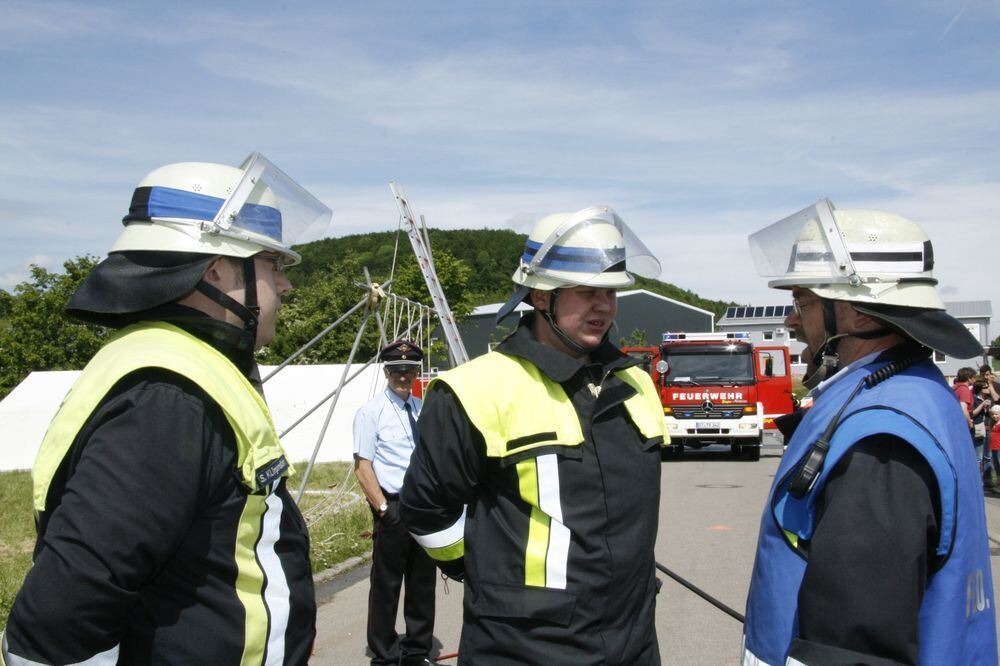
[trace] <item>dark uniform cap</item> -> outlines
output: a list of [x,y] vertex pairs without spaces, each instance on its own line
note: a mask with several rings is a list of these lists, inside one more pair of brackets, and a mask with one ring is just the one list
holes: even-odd
[[423,359],[423,352],[414,342],[406,340],[398,340],[389,344],[380,351],[379,360],[386,365],[420,365]]

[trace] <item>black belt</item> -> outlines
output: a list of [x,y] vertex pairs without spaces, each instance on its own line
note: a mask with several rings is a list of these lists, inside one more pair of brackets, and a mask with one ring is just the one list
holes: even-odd
[[392,493],[386,492],[383,488],[382,490],[384,497],[388,500],[395,501],[399,501],[399,493]]

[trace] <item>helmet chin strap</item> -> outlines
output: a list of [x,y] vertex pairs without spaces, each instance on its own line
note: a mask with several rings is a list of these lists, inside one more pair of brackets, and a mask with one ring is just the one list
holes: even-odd
[[834,301],[827,299],[821,299],[824,315],[824,330],[826,337],[818,351],[814,353],[812,361],[816,368],[814,372],[803,379],[803,385],[810,390],[814,388],[825,379],[835,374],[839,367],[840,360],[836,350],[842,338],[855,337],[863,339],[874,339],[887,336],[894,332],[887,327],[865,332],[851,332],[837,333]]
[[243,258],[242,268],[244,283],[244,303],[239,302],[217,288],[203,280],[196,285],[197,290],[227,310],[231,312],[244,322],[243,329],[252,349],[255,344],[260,310],[257,297],[255,265],[254,257]]
[[559,339],[569,348],[576,353],[584,355],[588,355],[600,347],[604,343],[608,336],[607,330],[598,345],[591,347],[585,347],[581,345],[574,340],[556,323],[555,314],[559,290],[555,289],[550,292],[551,296],[548,310],[540,310],[539,312]]
[[810,390],[814,388],[825,379],[835,373],[839,364],[839,357],[836,352],[839,341],[849,335],[845,333],[831,336],[827,336],[820,348],[813,356],[812,362],[816,366],[816,370],[811,374],[803,378],[803,385]]

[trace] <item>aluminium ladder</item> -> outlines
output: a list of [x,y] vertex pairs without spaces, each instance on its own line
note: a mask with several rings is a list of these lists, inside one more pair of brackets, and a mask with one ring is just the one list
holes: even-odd
[[457,326],[436,273],[427,238],[418,228],[402,188],[391,180],[389,186],[395,198],[400,215],[406,226],[407,232],[420,269],[434,304],[446,341],[450,359],[453,367],[465,363],[469,359]]

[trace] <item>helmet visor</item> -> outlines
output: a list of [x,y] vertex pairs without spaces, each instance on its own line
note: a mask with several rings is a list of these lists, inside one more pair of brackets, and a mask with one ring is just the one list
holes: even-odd
[[853,264],[833,214],[833,205],[825,199],[816,204],[795,213],[749,236],[750,249],[758,274],[764,277],[779,278],[770,282],[771,286],[779,286],[783,284],[824,284],[846,282],[855,274]]
[[652,278],[658,276],[661,270],[660,264],[653,254],[611,208],[600,206],[581,210],[568,218],[548,235],[544,242],[527,241],[521,263],[526,273],[556,279],[565,279],[567,274],[572,274],[574,283],[587,284],[606,272],[626,272]]
[[287,249],[305,235],[324,231],[332,218],[331,210],[262,155],[256,152],[250,155],[241,166],[243,176],[214,218],[214,224],[221,233],[242,238],[280,249]]

